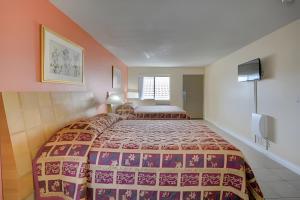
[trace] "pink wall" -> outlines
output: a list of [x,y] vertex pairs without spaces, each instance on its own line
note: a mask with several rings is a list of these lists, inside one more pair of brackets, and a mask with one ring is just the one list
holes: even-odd
[[[112,79],[111,70],[112,65],[120,67],[122,71],[124,84],[124,90],[127,90],[127,66],[98,43],[86,32],[49,2],[48,0],[1,0],[0,7],[0,91],[50,91],[83,90],[92,90],[102,103],[105,98],[105,93],[111,89],[111,83]],[[84,47],[85,51],[85,77],[86,85],[84,86],[47,83],[40,83],[40,27],[41,23],[63,36]]]
[[[120,67],[122,71],[125,91],[127,90],[127,66],[98,43],[86,32],[75,23],[56,8],[47,0],[0,0],[0,91],[59,91],[90,90],[94,92],[100,102],[104,103],[106,91],[111,90],[112,79],[111,70],[112,65]],[[59,84],[43,83],[40,82],[40,27],[41,23],[45,25],[56,32],[82,46],[85,50],[85,77],[86,85],[84,86]],[[0,199],[2,199],[2,194],[1,175],[0,178]],[[100,111],[105,111],[105,106],[101,106]]]

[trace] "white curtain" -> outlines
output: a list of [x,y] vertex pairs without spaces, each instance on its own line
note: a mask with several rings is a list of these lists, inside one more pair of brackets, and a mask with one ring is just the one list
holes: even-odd
[[138,77],[138,87],[139,99],[142,100],[143,100],[143,77],[139,76],[141,77]]

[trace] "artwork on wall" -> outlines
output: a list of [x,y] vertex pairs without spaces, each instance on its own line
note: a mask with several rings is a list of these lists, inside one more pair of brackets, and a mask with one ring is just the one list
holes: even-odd
[[121,70],[119,68],[112,66],[112,88],[115,89],[121,89],[122,85],[122,77]]
[[76,44],[66,39],[42,25],[41,30],[41,75],[42,73],[41,81],[44,82],[68,83],[75,84],[84,84],[84,59],[83,48]]

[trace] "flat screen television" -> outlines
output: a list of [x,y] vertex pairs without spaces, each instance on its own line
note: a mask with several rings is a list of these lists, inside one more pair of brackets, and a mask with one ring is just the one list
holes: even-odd
[[238,65],[238,81],[241,82],[246,81],[250,81],[261,80],[262,76],[261,65],[260,59],[258,58],[253,60],[252,60],[248,62]]

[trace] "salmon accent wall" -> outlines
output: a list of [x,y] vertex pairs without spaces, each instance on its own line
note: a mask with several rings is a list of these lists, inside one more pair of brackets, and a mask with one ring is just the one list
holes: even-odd
[[[0,5],[0,91],[92,91],[98,101],[102,104],[98,111],[103,112],[107,111],[104,103],[107,91],[111,91],[112,81],[112,66],[118,66],[122,72],[124,91],[127,92],[127,66],[107,50],[85,31],[59,10],[47,0],[1,0]],[[42,24],[46,26],[64,37],[78,44],[84,48],[85,60],[85,86],[63,84],[45,83],[40,83],[40,56],[40,27]],[[2,199],[1,188],[2,188],[0,175],[0,199]]]
[[[112,80],[112,65],[120,67],[122,71],[124,90],[127,91],[127,66],[102,46],[86,32],[47,0],[1,0],[0,7],[0,72],[0,91],[68,91],[89,90],[93,92],[99,101],[103,103],[105,99],[105,95],[107,91],[111,90]],[[41,23],[66,38],[78,44],[84,48],[85,60],[85,86],[47,83],[40,83],[40,29]],[[103,105],[101,111],[106,111]]]

